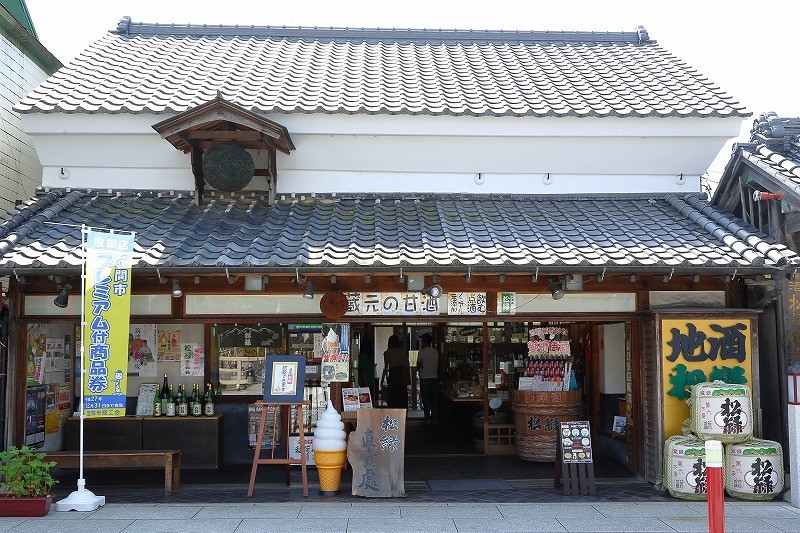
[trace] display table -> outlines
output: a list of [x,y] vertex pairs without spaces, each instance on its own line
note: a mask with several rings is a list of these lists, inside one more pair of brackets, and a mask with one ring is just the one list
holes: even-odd
[[[136,417],[90,418],[84,419],[84,451],[111,450],[179,450],[181,454],[181,466],[185,469],[212,469],[220,467],[222,456],[222,415],[196,417]],[[71,417],[67,419],[66,432],[66,450],[79,450],[79,418]]]

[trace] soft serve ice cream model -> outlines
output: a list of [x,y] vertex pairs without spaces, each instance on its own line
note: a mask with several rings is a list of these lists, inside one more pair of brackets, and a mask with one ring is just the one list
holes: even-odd
[[312,447],[320,481],[320,491],[325,492],[338,492],[341,476],[341,472],[346,460],[346,435],[340,414],[334,409],[330,399],[325,411],[321,413],[317,422],[312,443]]

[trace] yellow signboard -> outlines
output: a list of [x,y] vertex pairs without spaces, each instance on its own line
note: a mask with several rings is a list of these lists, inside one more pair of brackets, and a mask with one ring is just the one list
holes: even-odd
[[661,322],[662,345],[662,385],[664,438],[682,434],[682,424],[690,416],[690,409],[685,400],[689,398],[691,386],[697,383],[710,382],[719,380],[730,383],[750,385],[752,370],[752,358],[750,321],[746,319],[699,319],[686,318],[665,320]]

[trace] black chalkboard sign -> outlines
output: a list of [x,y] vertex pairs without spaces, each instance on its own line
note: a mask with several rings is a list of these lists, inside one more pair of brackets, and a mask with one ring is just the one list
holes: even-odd
[[596,490],[594,476],[590,425],[588,421],[569,421],[560,423],[560,427],[558,447],[559,451],[556,467],[555,487],[563,485],[564,495],[586,495],[595,494]]
[[220,325],[216,326],[216,333],[217,343],[219,348],[250,347],[275,347],[282,346],[282,325],[263,325],[259,326],[245,325]]
[[568,421],[566,422],[560,422],[561,432],[560,430],[561,448],[562,452],[561,456],[564,463],[593,463],[590,426],[588,421]]

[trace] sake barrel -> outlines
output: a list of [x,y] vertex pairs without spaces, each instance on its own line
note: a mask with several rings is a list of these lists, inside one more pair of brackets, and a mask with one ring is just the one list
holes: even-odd
[[707,500],[707,494],[705,446],[703,441],[694,436],[677,435],[671,437],[665,441],[663,473],[662,480],[664,486],[673,497],[688,500]]
[[554,462],[556,458],[558,438],[560,431],[560,421],[578,421],[582,415],[581,390],[569,391],[513,391],[513,408],[515,419],[515,441],[519,458],[527,461],[546,462]]
[[782,447],[778,442],[766,440],[752,439],[741,443],[725,444],[724,449],[725,487],[727,493],[739,499],[752,500],[770,500],[781,494],[784,484],[784,475]]
[[702,383],[692,386],[690,427],[692,431],[703,440],[718,440],[724,443],[732,443],[743,442],[753,437],[753,419],[750,389],[745,385],[730,384],[719,381],[709,383]]

